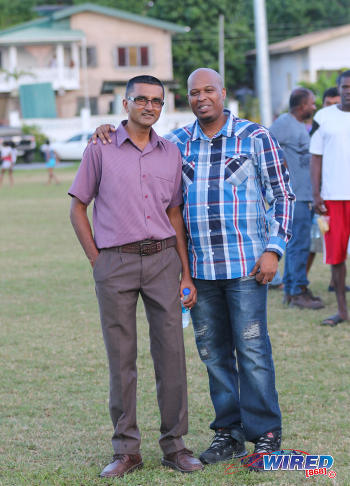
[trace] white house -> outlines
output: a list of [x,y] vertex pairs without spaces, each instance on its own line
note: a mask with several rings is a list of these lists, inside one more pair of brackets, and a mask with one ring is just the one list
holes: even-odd
[[[350,68],[350,24],[322,30],[291,38],[275,43],[269,45],[271,92],[273,113],[276,115],[288,107],[288,102],[291,90],[299,85],[300,81],[316,82],[318,75],[322,72],[337,72],[344,68]],[[247,55],[254,55],[256,51],[250,51]]]

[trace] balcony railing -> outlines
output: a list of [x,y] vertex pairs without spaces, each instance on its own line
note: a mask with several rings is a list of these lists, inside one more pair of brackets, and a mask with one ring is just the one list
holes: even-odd
[[[42,68],[23,69],[23,74],[18,76],[17,74],[18,79],[16,79],[9,74],[0,71],[0,92],[10,92],[18,89],[18,86],[24,84],[33,84],[38,83],[51,82],[54,90],[64,89],[65,90],[75,90],[80,88],[80,75],[79,68],[73,67],[74,68],[66,67],[62,68],[54,67],[48,67]],[[21,73],[21,70],[17,70],[17,72]]]

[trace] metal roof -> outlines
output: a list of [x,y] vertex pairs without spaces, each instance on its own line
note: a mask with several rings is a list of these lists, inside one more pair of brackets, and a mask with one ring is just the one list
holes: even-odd
[[[55,22],[59,22],[72,16],[73,15],[84,12],[91,12],[102,15],[118,18],[124,20],[141,24],[168,31],[172,33],[184,33],[189,32],[190,28],[173,23],[164,21],[150,17],[143,16],[117,9],[93,4],[91,3],[86,3],[77,5],[59,10],[46,17],[42,17],[4,29],[0,33],[0,38],[6,34],[25,30],[27,32],[33,28],[44,29],[55,29]],[[62,26],[59,30],[63,32]],[[71,31],[68,27],[66,30]]]
[[30,27],[25,29],[12,32],[0,33],[0,45],[32,44],[46,42],[52,43],[78,41],[85,37],[85,35],[82,31],[76,30],[57,28],[53,27],[48,28],[38,27]]
[[189,31],[188,27],[169,22],[164,21],[150,17],[143,16],[117,9],[98,5],[91,3],[86,3],[77,5],[60,10],[51,15],[53,19],[57,20],[68,17],[78,13],[88,11],[103,15],[110,16],[158,28],[176,33],[185,33]]
[[[325,29],[294,37],[275,43],[269,45],[269,52],[271,55],[278,54],[293,52],[310,47],[310,46],[324,42],[339,37],[350,34],[350,23],[345,25],[333,28]],[[256,54],[256,50],[252,50],[247,53],[249,55]]]

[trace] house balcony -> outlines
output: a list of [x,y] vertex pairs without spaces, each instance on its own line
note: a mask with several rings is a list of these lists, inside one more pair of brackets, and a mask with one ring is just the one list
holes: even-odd
[[17,90],[19,86],[24,84],[51,83],[55,91],[63,90],[67,91],[72,90],[76,90],[80,88],[80,71],[78,67],[45,67],[41,68],[35,68],[23,70],[19,68],[8,72],[0,72],[0,93],[9,93]]

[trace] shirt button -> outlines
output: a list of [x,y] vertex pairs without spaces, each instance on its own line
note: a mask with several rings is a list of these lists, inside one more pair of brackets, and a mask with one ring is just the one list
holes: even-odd
[[207,206],[208,211],[210,208],[210,206]]
[[214,255],[214,251],[211,251],[211,254]]

